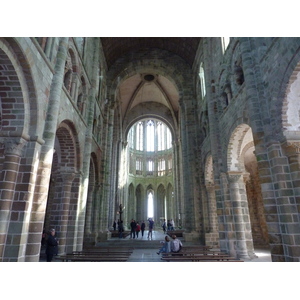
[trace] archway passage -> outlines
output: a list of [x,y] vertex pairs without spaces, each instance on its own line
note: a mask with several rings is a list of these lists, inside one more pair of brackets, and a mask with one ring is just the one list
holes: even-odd
[[235,247],[239,256],[244,257],[253,257],[254,246],[264,246],[268,245],[268,236],[260,185],[260,179],[258,173],[257,161],[254,152],[255,149],[253,139],[252,129],[247,124],[241,124],[234,129],[228,144],[228,175],[230,195],[230,204],[232,208],[233,221],[232,226],[235,238]]
[[59,252],[60,254],[69,252],[73,250],[75,238],[75,225],[77,218],[78,208],[77,197],[74,196],[78,194],[80,184],[80,180],[77,175],[78,155],[78,146],[76,136],[73,126],[69,121],[64,121],[58,128],[56,134],[55,151],[53,156],[53,160],[51,174],[51,179],[49,185],[49,190],[47,203],[46,214],[44,225],[45,231],[53,227],[59,234]]

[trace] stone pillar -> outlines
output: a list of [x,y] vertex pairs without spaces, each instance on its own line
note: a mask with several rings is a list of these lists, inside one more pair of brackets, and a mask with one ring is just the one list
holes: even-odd
[[243,217],[244,217],[243,209],[243,205],[241,197],[239,190],[239,182],[242,177],[242,172],[228,172],[229,185],[230,189],[230,193],[232,204],[236,236],[236,249],[238,257],[244,259],[249,259],[246,241],[245,228]]
[[217,214],[217,210],[215,192],[215,188],[213,184],[209,183],[208,182],[205,186],[207,191],[208,213],[209,229],[208,227],[209,232],[205,232],[205,244],[209,246],[218,247],[219,247],[219,238],[218,227]]
[[92,232],[97,233],[99,228],[100,228],[100,222],[99,218],[101,209],[101,200],[100,196],[101,190],[101,186],[100,184],[96,184],[95,186],[94,197],[95,204],[93,214],[93,218],[94,222],[93,223]]
[[[46,113],[45,123],[43,135],[44,144],[42,145],[39,160],[38,170],[35,184],[34,197],[32,208],[43,207],[44,208],[39,211],[38,218],[32,221],[32,228],[34,228],[37,222],[43,223],[45,218],[45,213],[49,187],[49,183],[51,172],[55,141],[61,97],[64,75],[64,69],[67,55],[68,43],[69,37],[60,38],[59,46],[56,58],[55,71],[52,80],[49,97],[48,106],[45,111]],[[34,256],[30,256],[26,257],[26,261],[39,261],[39,255],[38,253]],[[36,241],[36,244],[40,246],[41,242],[43,228],[41,225],[40,234],[40,239]],[[36,234],[36,230],[31,232],[29,229],[29,234]]]
[[173,207],[176,207],[176,209],[178,216],[178,226],[182,227],[184,223],[184,201],[182,201],[183,197],[182,184],[182,174],[181,151],[181,140],[179,139],[174,141],[173,142],[173,166],[172,164],[174,183],[174,193],[172,199],[170,199],[170,202],[168,206],[167,215],[167,219],[170,219],[171,214],[172,216]]
[[91,224],[92,218],[92,212],[94,197],[94,192],[95,188],[94,184],[90,184],[88,189],[87,202],[85,221],[85,227],[84,231],[85,235],[87,235],[91,234],[92,230]]
[[209,231],[212,232],[218,232],[217,212],[216,201],[215,192],[215,188],[213,184],[206,184],[206,187],[208,199],[208,204],[209,222]]
[[[5,261],[7,256],[7,260],[11,260],[9,259],[18,260],[18,252],[14,251],[14,240],[13,236],[15,229],[19,227],[19,223],[17,227],[15,221],[13,220],[17,217],[17,213],[13,218],[12,214],[12,210],[17,210],[21,209],[24,213],[25,206],[24,202],[17,204],[15,209],[13,207],[14,197],[17,180],[22,152],[25,145],[26,141],[22,139],[19,141],[10,141],[5,144],[4,159],[3,168],[1,173],[0,190],[0,261]],[[15,232],[19,237],[21,232]],[[8,235],[12,235],[10,239],[7,239]],[[12,253],[15,253],[15,255],[12,259]],[[18,205],[20,208],[17,208]]]
[[[93,65],[91,77],[90,81],[91,83],[91,87],[88,94],[87,119],[87,126],[85,134],[85,143],[83,153],[82,173],[80,194],[78,198],[78,220],[76,221],[77,233],[77,240],[83,242],[84,237],[84,228],[80,227],[85,225],[86,212],[87,206],[92,205],[92,203],[87,203],[89,184],[90,166],[92,142],[93,142],[93,129],[94,113],[96,97],[96,93],[98,84],[98,79],[99,73],[98,66],[99,58],[99,42],[97,38],[91,38],[91,42],[93,42],[93,54],[92,59],[94,63]],[[88,218],[91,218],[90,212],[88,212]],[[90,220],[88,220],[86,224],[90,225]],[[87,228],[87,232],[90,232],[91,228]],[[91,197],[90,201],[94,201]],[[78,94],[75,94],[76,99]]]
[[284,203],[280,206],[280,213],[281,227],[284,251],[286,261],[300,261],[300,192],[300,140],[287,140],[283,146],[285,153],[288,159],[290,173],[290,177],[293,189],[293,196],[289,191],[290,186],[288,181],[286,182],[286,186],[281,186],[282,191],[285,191],[284,196],[289,196]]
[[62,180],[62,188],[61,192],[62,196],[60,198],[62,202],[58,207],[59,207],[60,222],[58,224],[59,228],[58,232],[59,236],[59,245],[58,250],[59,254],[63,254],[67,252],[66,248],[67,244],[67,238],[69,219],[69,212],[71,193],[72,184],[75,177],[75,173],[69,172],[62,172],[61,176]]
[[113,173],[111,169],[113,154],[112,156],[113,147],[112,147],[114,123],[114,118],[115,102],[108,104],[106,108],[106,131],[105,129],[106,134],[105,141],[103,146],[104,150],[102,163],[103,169],[103,188],[101,192],[101,201],[102,205],[101,206],[102,210],[99,216],[100,220],[100,226],[98,229],[98,241],[105,239],[105,237],[109,236],[108,224],[109,208],[109,202],[114,200],[114,192],[113,194],[114,186],[111,180],[111,176],[113,176]]

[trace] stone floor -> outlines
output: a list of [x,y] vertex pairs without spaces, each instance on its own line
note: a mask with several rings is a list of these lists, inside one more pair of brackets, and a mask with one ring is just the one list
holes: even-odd
[[[165,236],[161,230],[155,230],[150,241],[147,237],[148,231],[145,231],[143,238],[140,233],[139,238],[132,239],[128,236],[122,239],[116,238],[112,238],[107,241],[98,243],[97,246],[103,246],[132,247],[134,248],[133,252],[129,258],[127,262],[162,262],[159,255],[156,254],[161,245],[160,241],[163,241]],[[243,260],[246,262],[271,262],[271,258],[270,251],[266,248],[259,248],[254,250],[257,257],[251,260]],[[183,238],[178,238],[182,240],[183,245],[193,245],[193,243],[184,241]],[[41,262],[46,260],[41,255]]]

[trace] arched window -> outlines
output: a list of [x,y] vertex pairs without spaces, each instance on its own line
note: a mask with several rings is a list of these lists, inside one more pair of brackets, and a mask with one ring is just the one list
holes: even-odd
[[147,141],[146,139],[147,145],[147,151],[154,151],[154,124],[153,120],[149,120],[147,123]]
[[148,214],[148,218],[153,218],[154,216],[154,210],[153,197],[153,193],[151,190],[148,194],[147,209],[148,213],[146,214]]
[[221,37],[222,47],[223,54],[224,54],[228,46],[230,41],[230,37]]
[[202,62],[200,65],[199,75],[200,79],[201,95],[203,100],[206,94],[205,82],[205,78],[203,64]]
[[136,135],[136,150],[144,151],[143,150],[143,122],[139,122],[137,125],[136,132],[137,130]]
[[165,149],[165,139],[164,130],[163,132],[164,128],[162,122],[157,122],[157,133],[158,149],[156,150],[160,151]]

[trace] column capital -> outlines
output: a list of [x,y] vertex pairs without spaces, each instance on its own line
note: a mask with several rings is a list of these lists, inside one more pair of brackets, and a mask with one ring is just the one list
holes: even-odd
[[239,171],[230,171],[228,172],[227,173],[228,179],[230,183],[234,183],[238,182],[238,181],[241,177],[243,174],[243,172]]
[[212,192],[214,190],[215,186],[212,182],[207,182],[205,185],[205,186],[207,190],[208,191]]
[[16,140],[12,140],[5,142],[5,148],[4,153],[9,155],[13,155],[22,156],[23,151],[24,147],[27,143],[28,142],[23,139],[20,139]]
[[293,149],[293,152],[294,150],[296,154],[300,154],[300,141],[298,140],[287,140],[285,143],[286,146]]

